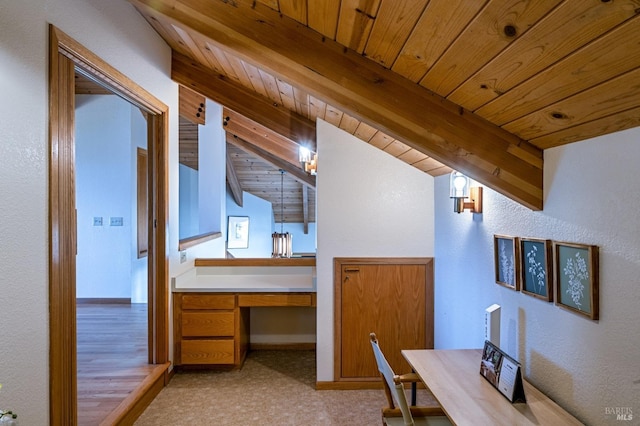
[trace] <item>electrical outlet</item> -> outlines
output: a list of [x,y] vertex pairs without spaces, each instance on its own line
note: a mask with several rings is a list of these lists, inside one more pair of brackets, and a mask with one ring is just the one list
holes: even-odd
[[103,226],[103,218],[101,217],[94,217],[93,220],[93,226]]
[[110,226],[123,226],[123,217],[110,217]]
[[187,260],[187,255],[186,251],[181,251],[180,254],[180,263],[185,263]]

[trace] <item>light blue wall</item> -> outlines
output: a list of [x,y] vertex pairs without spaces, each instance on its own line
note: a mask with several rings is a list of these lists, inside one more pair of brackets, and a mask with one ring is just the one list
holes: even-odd
[[[250,217],[249,234],[249,249],[232,249],[228,250],[233,256],[241,258],[260,258],[271,257],[272,251],[272,244],[271,233],[281,231],[280,223],[275,224],[273,218],[273,211],[271,203],[263,199],[248,193],[243,192],[243,208],[237,205],[231,194],[227,190],[226,204],[228,216],[246,216]],[[293,253],[316,253],[316,228],[315,223],[309,223],[309,233],[304,234],[303,223],[286,223],[283,228],[284,232],[292,233],[292,247]]]
[[[249,216],[249,247],[246,249],[228,249],[229,253],[238,258],[262,258],[271,257],[272,247],[271,243],[272,223],[272,207],[271,203],[261,198],[245,192],[243,194],[243,207],[238,206],[235,202],[229,191],[227,191],[226,200],[226,206],[227,216]],[[227,230],[225,226],[224,236],[226,242]]]
[[198,171],[179,163],[179,238],[182,239],[194,236],[199,234],[199,218],[198,201],[199,197],[198,186]]
[[[137,260],[136,183],[136,147],[146,145],[146,123],[140,111],[116,95],[78,95],[77,99],[76,120],[76,176],[78,228],[77,282],[76,295],[80,298],[133,298],[134,302],[146,302],[146,260]],[[110,218],[122,218],[122,226],[111,226]],[[102,218],[102,226],[94,226],[94,218]]]
[[[308,223],[308,234],[304,233],[304,223],[284,223],[284,232],[288,232],[292,234],[292,250],[294,254],[305,253],[316,253],[316,223]],[[280,224],[274,224],[274,228],[276,232],[280,232]]]

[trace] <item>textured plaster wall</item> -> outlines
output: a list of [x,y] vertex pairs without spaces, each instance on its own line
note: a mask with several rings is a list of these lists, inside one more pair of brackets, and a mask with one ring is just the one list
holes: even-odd
[[317,381],[333,381],[333,326],[334,322],[333,287],[333,257],[429,257],[434,255],[434,179],[428,175],[368,144],[319,119],[317,125],[317,137],[319,162],[317,183]]
[[[121,0],[34,0],[24,1],[0,0],[0,141],[0,342],[0,384],[0,408],[17,411],[23,425],[46,425],[48,421],[48,380],[48,157],[48,23],[52,23],[167,104],[170,109],[170,163],[176,165],[170,170],[171,200],[177,195],[177,87],[170,79],[170,49],[128,2]],[[170,260],[173,269],[178,263],[176,223],[170,226],[170,242],[176,242]],[[170,217],[176,217],[177,204],[174,200]]]
[[[625,424],[640,424],[640,293],[638,278],[640,267],[640,195],[637,165],[640,160],[640,128],[548,150],[545,154],[544,193],[544,211],[534,212],[486,188],[483,215],[454,214],[448,196],[448,177],[435,178],[436,270],[436,348],[461,348],[480,347],[483,343],[483,311],[494,302],[502,306],[501,331],[501,347],[521,362],[527,378],[562,406],[588,425],[620,425],[610,410],[617,408],[631,408],[633,421]],[[600,321],[592,321],[554,305],[494,284],[493,234],[540,238],[597,245],[600,249]]]

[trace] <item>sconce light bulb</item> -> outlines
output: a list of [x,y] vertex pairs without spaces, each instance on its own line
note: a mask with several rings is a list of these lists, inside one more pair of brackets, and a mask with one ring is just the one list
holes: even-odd
[[463,176],[458,176],[454,178],[454,186],[457,191],[462,191],[466,185],[467,181],[465,177]]

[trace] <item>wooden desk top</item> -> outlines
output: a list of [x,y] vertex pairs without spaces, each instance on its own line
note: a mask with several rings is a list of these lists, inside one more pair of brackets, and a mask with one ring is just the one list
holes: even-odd
[[509,425],[535,425],[540,426],[583,425],[527,381],[523,380],[527,403],[511,403],[479,373],[482,352],[479,348],[469,350],[403,350],[402,354],[434,395],[451,421],[458,426],[469,425]]

